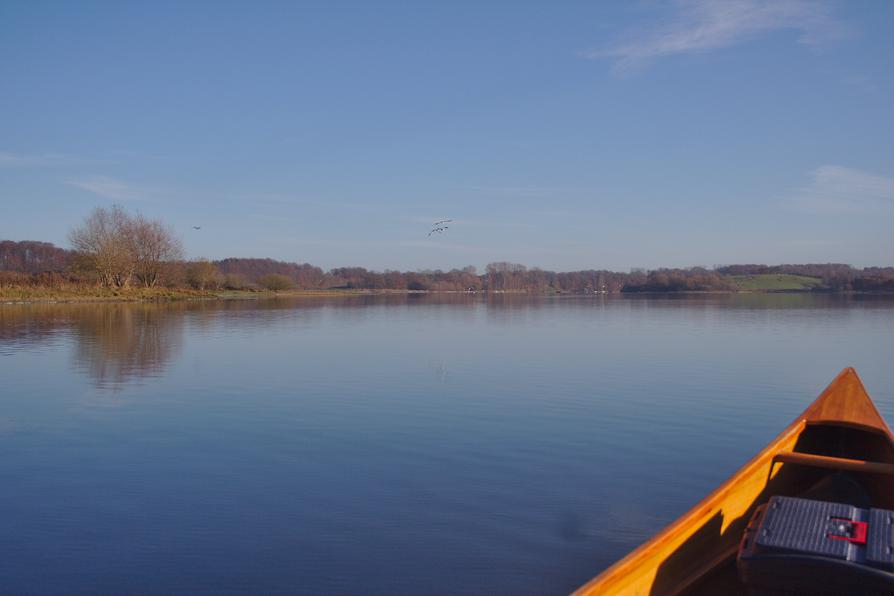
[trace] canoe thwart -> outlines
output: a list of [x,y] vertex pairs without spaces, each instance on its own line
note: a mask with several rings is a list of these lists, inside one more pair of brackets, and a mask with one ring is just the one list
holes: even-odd
[[779,452],[773,458],[772,463],[789,463],[828,469],[890,475],[894,475],[894,464],[818,455],[805,453],[787,452]]

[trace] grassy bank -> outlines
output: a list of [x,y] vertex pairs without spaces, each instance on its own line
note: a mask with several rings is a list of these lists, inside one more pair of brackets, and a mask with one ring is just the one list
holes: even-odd
[[754,275],[749,275],[731,276],[732,279],[742,291],[803,291],[810,290],[821,284],[822,280],[818,278],[805,276],[786,274],[758,274]]
[[[378,290],[362,289],[295,289],[274,291],[270,290],[199,290],[187,288],[136,288],[116,289],[93,286],[72,284],[59,287],[32,285],[10,285],[0,288],[0,302],[132,302],[184,300],[231,299],[253,299],[322,296],[340,296],[429,293],[425,291],[382,289]],[[758,274],[730,276],[738,288],[733,290],[721,290],[713,293],[802,291],[814,290],[822,283],[820,278],[786,274]],[[493,294],[512,293],[525,293],[525,290],[494,290]],[[668,292],[653,292],[663,294]]]
[[71,286],[62,288],[53,288],[37,286],[0,287],[0,302],[133,302],[183,300],[280,298],[314,296],[343,296],[358,295],[419,293],[414,291],[398,290],[357,290],[337,289],[315,290],[284,290],[280,291],[260,290],[198,290],[183,288],[137,288],[115,289],[108,288]]
[[88,287],[70,286],[58,288],[35,286],[13,286],[0,288],[0,301],[13,302],[93,302],[116,301],[148,301],[213,298],[214,293],[188,289],[150,288],[138,288],[116,289],[97,287]]

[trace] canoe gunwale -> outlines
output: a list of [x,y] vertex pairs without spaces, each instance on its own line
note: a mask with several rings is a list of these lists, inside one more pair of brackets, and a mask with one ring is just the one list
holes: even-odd
[[[637,568],[647,563],[644,559],[666,554],[661,547],[668,542],[682,544],[702,526],[696,522],[702,519],[709,519],[722,511],[726,498],[742,477],[748,477],[757,474],[768,478],[772,472],[779,473],[783,465],[776,466],[771,470],[773,456],[781,450],[784,445],[794,444],[807,425],[803,417],[794,421],[763,449],[692,508],[629,554],[608,568],[595,578],[574,592],[575,595],[596,594],[608,588],[632,567]],[[679,593],[696,582],[718,564],[727,559],[735,553],[735,547],[731,547],[703,565],[672,593]],[[689,527],[693,528],[691,532],[684,532]]]
[[[774,478],[789,464],[782,462],[774,463],[775,454],[784,451],[794,451],[798,438],[810,426],[841,426],[881,436],[894,450],[894,436],[873,403],[854,369],[849,367],[841,371],[819,396],[777,436],[728,478],[694,506],[648,540],[575,591],[574,596],[589,594],[640,594],[655,593],[655,585],[662,567],[691,539],[719,515],[723,530],[741,518],[727,520],[724,516],[725,505],[732,503],[730,514],[739,510],[742,518],[756,504],[756,500]],[[701,563],[684,569],[685,573],[672,588],[668,586],[660,593],[679,594],[692,586],[719,565],[736,555],[738,544],[726,544],[732,539],[720,531],[717,539],[722,550]],[[761,472],[764,478],[762,488],[758,488],[754,476]],[[743,509],[740,503],[746,501],[749,505]]]

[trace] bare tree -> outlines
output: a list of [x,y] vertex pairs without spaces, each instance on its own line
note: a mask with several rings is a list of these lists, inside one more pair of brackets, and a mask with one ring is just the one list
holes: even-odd
[[291,278],[285,275],[279,274],[269,274],[258,279],[261,286],[269,290],[277,291],[294,288],[295,284]]
[[161,221],[149,220],[140,214],[133,217],[127,214],[122,207],[116,205],[108,209],[97,207],[81,226],[71,231],[69,238],[76,254],[79,267],[97,275],[104,286],[126,287],[134,277],[145,287],[154,287],[159,280],[162,272],[169,263],[182,258],[182,248],[179,240]]
[[83,225],[71,231],[69,239],[77,255],[78,266],[96,274],[104,286],[127,287],[134,272],[134,247],[129,234],[131,219],[120,206],[115,205],[109,209],[97,208],[88,216]]
[[144,287],[154,287],[168,264],[183,258],[182,242],[170,230],[159,221],[149,220],[138,214],[130,223],[130,233],[134,250],[135,266],[135,276]]
[[186,271],[187,279],[188,283],[195,289],[202,290],[218,288],[224,281],[222,275],[214,264],[205,259],[200,259],[189,264]]
[[224,275],[223,287],[228,290],[242,290],[248,288],[249,284],[243,276],[237,273],[229,273]]

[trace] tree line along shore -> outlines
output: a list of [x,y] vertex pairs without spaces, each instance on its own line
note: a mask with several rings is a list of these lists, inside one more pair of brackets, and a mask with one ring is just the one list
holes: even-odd
[[768,292],[777,291],[894,292],[894,267],[857,268],[840,263],[768,265],[754,264],[646,270],[639,269],[623,272],[596,269],[564,272],[556,272],[509,262],[490,263],[482,274],[473,266],[449,270],[371,271],[361,267],[341,267],[327,271],[310,264],[279,261],[267,258],[228,258],[221,260],[185,259],[179,238],[162,222],[132,215],[119,207],[99,208],[69,234],[70,248],[62,248],[46,242],[0,240],[0,299],[152,299],[250,295],[261,293],[404,292],[509,292],[540,294],[568,294],[668,292]]

